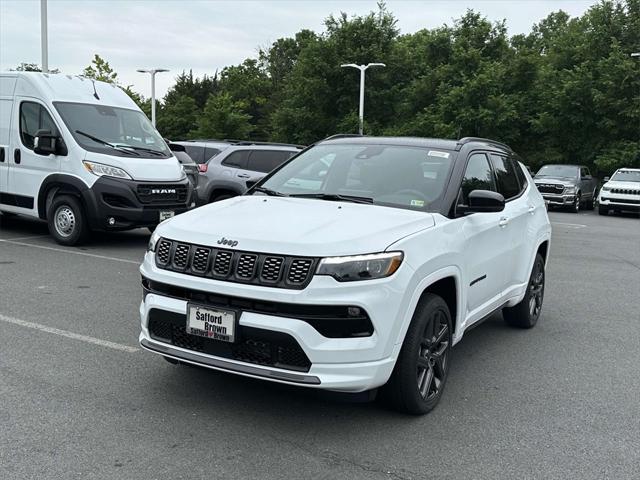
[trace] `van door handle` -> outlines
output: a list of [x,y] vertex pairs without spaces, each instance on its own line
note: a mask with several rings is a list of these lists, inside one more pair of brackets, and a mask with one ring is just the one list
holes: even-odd
[[499,221],[498,225],[502,228],[506,227],[509,222],[509,219],[505,217],[502,217]]
[[15,149],[14,154],[14,161],[16,164],[20,164],[21,162],[21,153],[20,149]]
[[238,174],[237,177],[242,178],[250,178],[250,175],[246,174]]

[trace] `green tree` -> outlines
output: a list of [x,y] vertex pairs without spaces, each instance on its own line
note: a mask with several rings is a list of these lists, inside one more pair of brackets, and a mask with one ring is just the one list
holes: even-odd
[[197,120],[199,113],[195,100],[191,97],[184,95],[174,99],[173,101],[164,105],[158,115],[157,122],[157,130],[165,137],[174,140],[179,140],[188,137],[189,133],[197,130],[198,126]]
[[107,61],[102,58],[97,54],[95,54],[91,64],[85,68],[82,75],[88,78],[109,83],[117,84],[117,74],[111,67]]
[[248,137],[252,130],[251,117],[246,111],[246,103],[239,101],[234,101],[231,95],[227,93],[222,93],[217,95],[211,95],[207,101],[204,110],[198,120],[198,128],[190,135],[200,138],[232,138],[243,139]]
[[[42,72],[42,69],[39,64],[33,63],[29,63],[21,62],[13,71],[36,72]],[[49,69],[48,73],[55,74],[61,73],[59,69],[55,68],[56,69]]]

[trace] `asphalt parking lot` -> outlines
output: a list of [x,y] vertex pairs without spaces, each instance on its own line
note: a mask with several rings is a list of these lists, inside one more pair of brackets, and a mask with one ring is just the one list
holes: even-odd
[[46,225],[25,219],[0,218],[0,479],[120,478],[129,479],[238,478],[415,479],[480,478],[640,478],[640,220],[633,216],[600,217],[592,212],[570,213],[552,212],[553,238],[542,317],[536,329],[524,331],[507,328],[497,314],[472,331],[454,348],[451,374],[440,405],[429,416],[408,417],[383,409],[378,404],[347,402],[312,392],[184,366],[173,366],[137,347],[140,293],[138,267],[150,235],[143,230],[99,237],[83,248],[58,247],[47,234]]

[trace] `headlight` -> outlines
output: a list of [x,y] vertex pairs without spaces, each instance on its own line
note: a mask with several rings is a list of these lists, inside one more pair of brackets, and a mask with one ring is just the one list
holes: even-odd
[[155,252],[157,243],[160,239],[162,237],[155,232],[153,232],[149,240],[147,248],[147,251],[151,252]]
[[574,186],[568,186],[566,187],[565,188],[565,193],[575,193],[576,189],[576,187]]
[[317,275],[328,275],[341,282],[365,280],[381,278],[387,277],[393,274],[399,267],[403,259],[403,252],[389,252],[385,253],[337,257],[328,257],[321,260],[316,272]]
[[603,191],[610,191],[611,189],[612,188],[606,185],[603,185],[601,189]]
[[124,170],[120,168],[106,165],[98,163],[87,161],[83,161],[83,164],[88,171],[98,176],[106,176],[127,179],[131,179],[130,175]]

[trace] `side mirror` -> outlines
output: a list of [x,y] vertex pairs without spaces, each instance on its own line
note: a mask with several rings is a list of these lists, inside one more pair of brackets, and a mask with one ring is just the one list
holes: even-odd
[[505,198],[499,193],[486,190],[472,190],[468,196],[468,206],[458,207],[458,210],[465,215],[473,213],[485,213],[500,212],[504,210],[505,206]]
[[57,146],[59,138],[58,136],[53,134],[50,130],[38,130],[34,137],[34,153],[41,155],[48,155],[57,153]]
[[605,176],[604,178],[604,182],[608,182],[610,179],[610,177],[609,176]]

